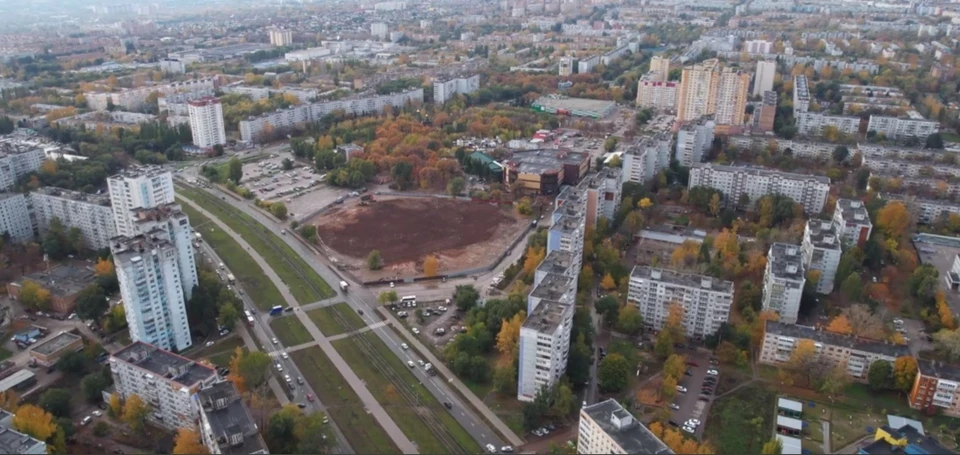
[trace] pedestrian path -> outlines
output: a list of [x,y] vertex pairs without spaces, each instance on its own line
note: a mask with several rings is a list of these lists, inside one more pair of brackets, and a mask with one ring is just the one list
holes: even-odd
[[348,332],[328,337],[328,341],[334,341],[345,338],[355,335],[363,333],[374,329],[382,327],[386,325],[386,323],[381,321],[350,332]]

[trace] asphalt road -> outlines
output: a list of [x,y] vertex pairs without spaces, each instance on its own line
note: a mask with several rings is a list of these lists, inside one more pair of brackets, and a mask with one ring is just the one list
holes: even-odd
[[[493,430],[488,427],[469,407],[465,406],[448,385],[436,377],[428,375],[419,367],[414,369],[413,373],[428,390],[441,402],[449,402],[453,405],[450,413],[481,446],[491,444],[498,448],[506,445]],[[368,326],[381,321],[372,317],[372,312],[377,305],[376,297],[372,291],[354,285],[348,294],[338,296],[338,299],[344,301],[355,311],[363,309],[365,313],[362,317]],[[336,284],[341,280],[315,253],[292,237],[277,235],[285,242],[316,270],[318,274],[340,293]],[[416,362],[417,358],[412,353],[401,348],[402,341],[387,327],[382,326],[371,330],[385,343],[387,347],[405,363],[409,360]],[[246,202],[237,200],[230,196],[225,196],[224,201],[248,214],[260,223],[278,233],[282,229],[287,229],[286,225],[266,216],[249,206]],[[308,329],[316,326],[304,315]],[[222,194],[217,190],[209,190],[219,198]],[[451,288],[456,285],[451,283]]]

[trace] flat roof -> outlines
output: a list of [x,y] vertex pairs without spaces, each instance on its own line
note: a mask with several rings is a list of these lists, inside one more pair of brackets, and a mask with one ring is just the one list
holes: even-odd
[[806,225],[806,233],[810,239],[810,243],[817,248],[829,250],[840,250],[841,248],[835,225],[832,222],[814,219],[810,219]]
[[802,454],[801,439],[780,434],[777,434],[776,437],[781,443],[781,455],[798,455]]
[[537,272],[545,272],[551,274],[557,274],[562,275],[567,273],[574,262],[574,256],[572,253],[560,250],[555,250],[548,254],[537,268]]
[[82,339],[80,336],[66,331],[62,331],[53,337],[35,346],[32,351],[45,355],[50,355],[55,353],[70,345],[70,344]]
[[766,321],[765,328],[765,333],[797,339],[809,339],[817,343],[868,352],[893,358],[912,355],[907,345],[900,345],[887,342],[855,337],[816,329],[812,327],[792,324],[786,324],[776,321]]
[[[197,395],[202,411],[206,416],[221,453],[227,455],[237,454],[266,453],[267,447],[248,409],[243,403],[241,396],[235,385],[229,381],[224,381],[200,390]],[[240,444],[230,444],[230,437],[238,434],[243,436]]]
[[742,172],[758,176],[777,177],[785,179],[798,180],[810,180],[829,185],[831,181],[825,176],[784,172],[752,165],[723,165],[712,163],[694,163],[692,168],[697,168],[706,169],[723,172]]
[[631,277],[634,277],[669,283],[687,287],[707,290],[717,292],[732,293],[734,289],[734,282],[723,280],[708,276],[689,273],[685,273],[674,270],[644,266],[635,266],[631,272]]
[[579,165],[590,156],[586,153],[562,148],[560,149],[542,149],[522,151],[517,151],[506,161],[505,166],[519,173],[536,174],[544,174],[552,172],[560,172],[564,165]]
[[599,113],[602,113],[615,107],[616,102],[610,101],[581,98],[550,96],[542,96],[535,101],[534,104],[555,109],[587,111]]
[[[612,439],[627,453],[634,454],[663,455],[675,453],[662,441],[628,412],[615,400],[611,398],[601,402],[581,408],[581,412],[586,414]],[[618,426],[617,421],[622,422]]]
[[554,300],[542,300],[527,317],[521,326],[523,328],[545,333],[553,333],[562,324],[565,314],[569,311],[570,305]]
[[774,243],[771,247],[768,253],[768,264],[774,276],[785,279],[798,280],[802,280],[806,278],[802,261],[801,248],[799,245],[780,243]]
[[960,366],[958,366],[940,361],[934,361],[917,358],[918,372],[923,375],[950,381],[960,382]]
[[213,368],[201,364],[194,361],[144,342],[137,341],[111,355],[111,359],[133,365],[168,380],[187,387],[191,387],[217,374]]
[[92,194],[55,187],[42,187],[31,191],[31,194],[37,194],[66,199],[73,201],[81,202],[109,207],[111,206],[109,195],[105,194]]
[[46,444],[30,436],[12,429],[13,414],[4,410],[0,410],[0,453],[9,454],[40,453],[46,453]]
[[568,292],[572,289],[575,282],[574,278],[563,275],[550,273],[545,276],[535,288],[531,291],[530,296],[548,300],[559,300]]
[[8,376],[0,381],[0,393],[4,392],[13,388],[28,380],[35,378],[35,375],[31,370],[23,369]]
[[796,430],[801,432],[803,422],[799,419],[786,416],[782,415],[777,415],[777,419],[776,422],[777,426]]
[[22,277],[17,283],[21,285],[26,281],[31,281],[50,291],[53,294],[57,296],[68,296],[77,293],[95,281],[95,273],[91,270],[85,267],[80,267],[69,264],[61,264],[50,269],[29,274]]
[[802,412],[803,406],[801,402],[781,397],[782,398],[778,398],[778,408],[781,408],[800,413]]
[[862,201],[853,199],[837,199],[837,206],[840,210],[841,219],[845,222],[855,222],[861,224],[872,225],[869,215],[864,203]]

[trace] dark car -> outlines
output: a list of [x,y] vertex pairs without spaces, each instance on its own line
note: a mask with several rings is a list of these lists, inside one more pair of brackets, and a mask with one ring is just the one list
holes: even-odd
[[448,409],[452,409],[453,406],[452,405],[450,402],[446,402],[446,401],[442,404]]
[[297,406],[302,409],[305,408],[306,408],[306,404],[304,403],[297,403]]
[[674,420],[670,420],[669,419],[668,424],[673,426],[675,427],[679,427],[679,424]]
[[288,305],[285,309],[284,307],[284,312],[291,312],[293,311],[293,307],[289,306]]
[[693,376],[693,372],[690,370],[686,370],[684,374],[687,376]]
[[698,363],[693,361],[690,361],[686,363],[687,366],[698,367],[699,367],[699,365]]
[[364,314],[363,310],[359,309],[357,310],[359,314],[360,315],[364,315]]

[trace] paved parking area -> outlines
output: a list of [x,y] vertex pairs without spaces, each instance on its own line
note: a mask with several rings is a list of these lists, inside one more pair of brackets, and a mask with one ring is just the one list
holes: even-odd
[[693,376],[684,376],[678,384],[688,389],[686,393],[677,393],[674,403],[681,409],[672,411],[670,419],[682,427],[685,422],[690,419],[698,419],[701,423],[696,429],[695,435],[699,436],[703,434],[703,429],[706,422],[707,411],[714,395],[701,395],[701,390],[707,376],[707,369],[714,368],[709,364],[710,354],[689,349],[677,349],[676,353],[685,355],[688,363],[693,362],[696,366],[688,365],[687,370],[691,372]]
[[309,215],[323,207],[331,204],[339,198],[346,198],[350,191],[347,189],[331,187],[322,182],[322,174],[315,172],[312,166],[296,162],[293,170],[283,170],[282,163],[285,158],[294,159],[290,152],[281,152],[264,159],[244,164],[241,184],[252,190],[258,199],[274,202],[284,202],[289,212],[296,218]]

